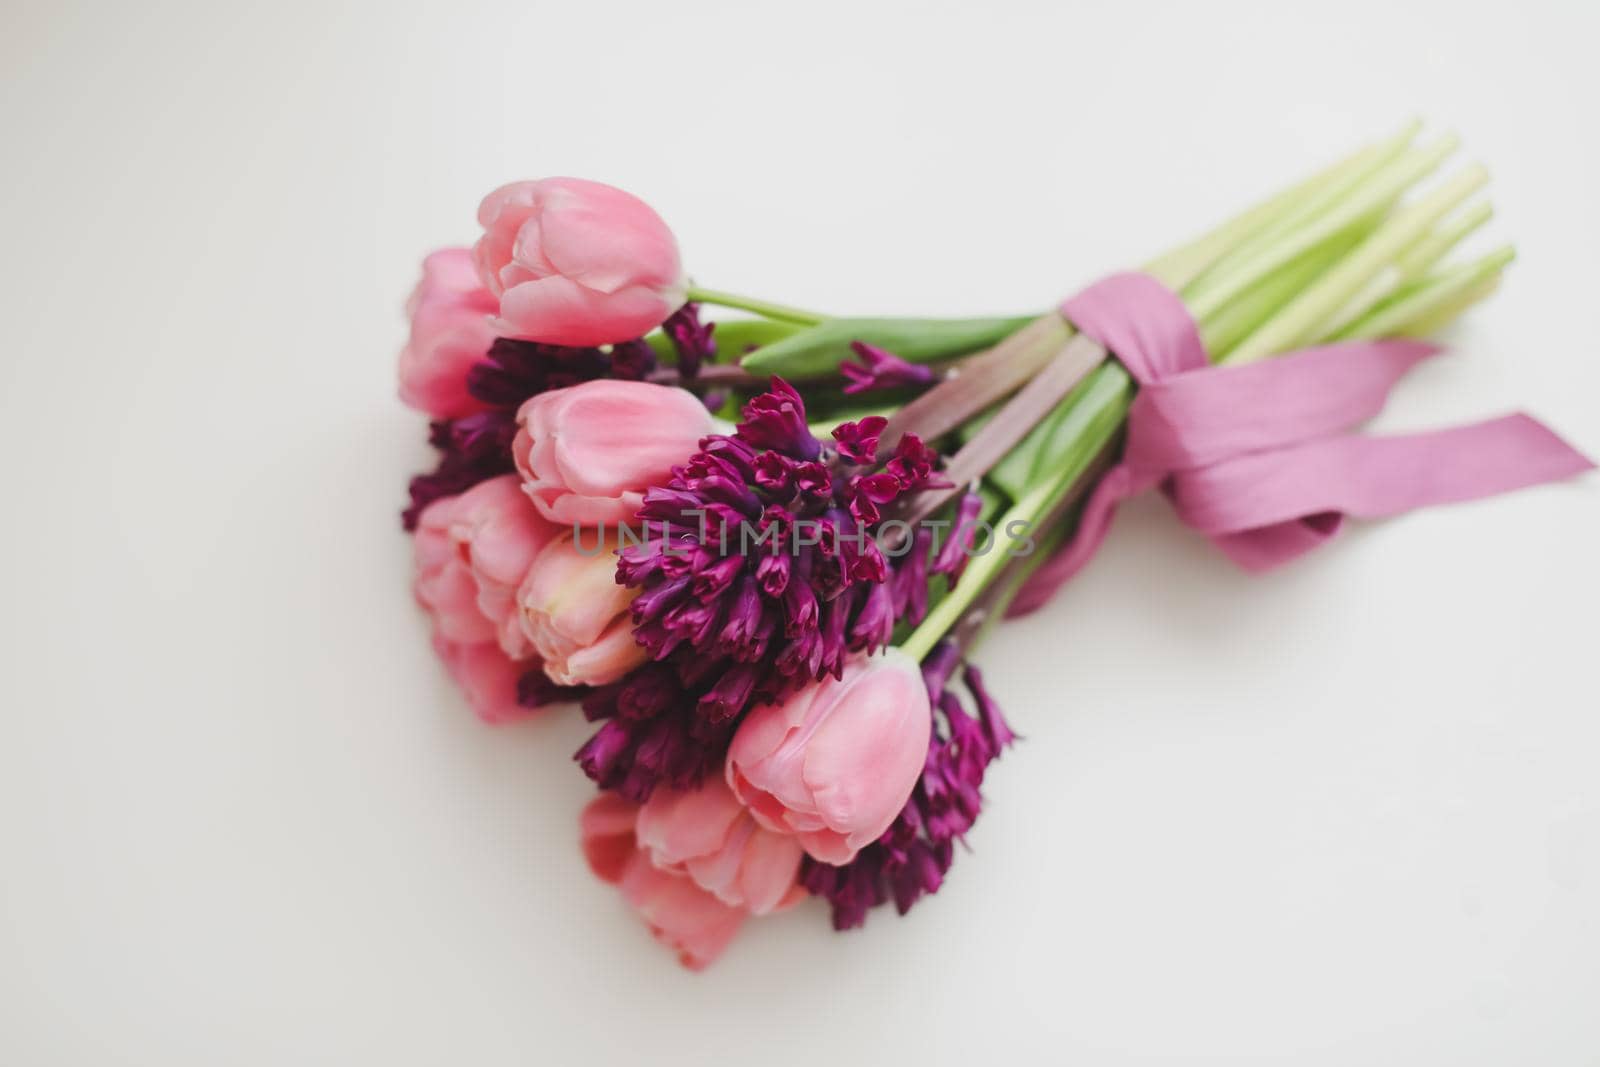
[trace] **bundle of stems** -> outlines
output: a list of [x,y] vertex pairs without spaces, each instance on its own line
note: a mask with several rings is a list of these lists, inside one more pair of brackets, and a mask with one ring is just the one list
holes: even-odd
[[[1415,123],[1291,187],[1142,268],[1182,297],[1214,362],[1235,365],[1330,341],[1427,335],[1494,290],[1514,251],[1507,245],[1462,263],[1446,263],[1449,253],[1492,215],[1488,203],[1475,197],[1487,182],[1487,171],[1473,163],[1430,183],[1458,146],[1453,135],[1419,143]],[[958,488],[980,479],[991,499],[994,529],[1029,528],[1040,543],[1032,555],[1018,558],[997,550],[972,556],[956,589],[940,600],[901,646],[919,659],[955,628],[965,639],[983,631],[977,622],[997,615],[1025,577],[1069,531],[1071,507],[1111,457],[1137,388],[1126,369],[1054,311],[1035,318],[944,320],[834,319],[705,290],[693,290],[690,299],[744,308],[766,319],[766,342],[743,358],[742,371],[804,379],[835,371],[854,339],[881,345],[912,362],[938,361],[994,341],[991,347],[952,363],[945,379],[891,415],[885,448],[907,431],[931,440],[954,433],[964,444],[948,458],[947,471]],[[910,521],[929,515],[949,498],[939,495],[918,503]]]

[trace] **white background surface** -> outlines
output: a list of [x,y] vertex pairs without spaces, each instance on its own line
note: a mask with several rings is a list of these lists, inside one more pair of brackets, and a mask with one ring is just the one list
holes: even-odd
[[645,196],[671,222],[701,282],[843,312],[970,313],[1038,308],[1104,270],[1132,264],[1415,113],[1459,130],[1496,175],[1497,233],[1522,252],[1503,293],[1453,332],[1455,354],[1411,375],[1381,425],[1409,429],[1527,408],[1600,455],[1600,346],[1594,341],[1599,169],[1593,4],[845,4],[63,4],[8,1],[0,13],[0,410],[6,468],[0,603],[0,1060],[8,1064],[994,1063],[1595,1064],[1600,1056],[1600,705],[1595,674],[1600,478],[1361,528],[1288,571],[1246,580],[1150,499],[1128,506],[1099,561],[1048,610],[980,654],[1026,741],[992,773],[987,811],[946,888],[906,920],[876,913],[863,933],[833,936],[820,905],[753,925],[709,974],[685,974],[581,865],[573,827],[588,786],[567,759],[586,731],[571,713],[496,732],[475,723],[429,656],[396,517],[407,475],[427,462],[422,422],[392,399],[401,301],[426,250],[471,239],[477,198],[504,180],[563,172],[609,180]]

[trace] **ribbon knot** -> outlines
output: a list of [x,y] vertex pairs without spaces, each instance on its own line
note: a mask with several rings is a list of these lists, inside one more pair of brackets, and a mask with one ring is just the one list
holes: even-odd
[[1103,279],[1061,304],[1062,314],[1119,360],[1141,386],[1129,412],[1124,458],[1101,479],[1087,501],[1073,540],[1035,572],[1012,605],[1012,615],[1035,610],[1090,559],[1103,541],[1121,500],[1159,485],[1183,522],[1206,536],[1240,566],[1255,573],[1288,562],[1334,537],[1347,515],[1373,519],[1425,506],[1480,498],[1571,476],[1595,465],[1542,424],[1523,413],[1424,434],[1372,436],[1350,430],[1380,412],[1391,388],[1415,365],[1440,349],[1412,340],[1359,341],[1313,347],[1253,364],[1211,366],[1196,326],[1180,298],[1149,274],[1123,272]]

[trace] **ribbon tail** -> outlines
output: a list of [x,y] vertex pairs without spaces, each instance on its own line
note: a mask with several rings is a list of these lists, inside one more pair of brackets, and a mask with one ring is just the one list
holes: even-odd
[[1594,463],[1536,420],[1519,414],[1475,424],[1427,433],[1381,437],[1352,435],[1314,441],[1275,451],[1246,455],[1172,475],[1166,488],[1182,522],[1212,538],[1224,552],[1248,570],[1261,571],[1288,562],[1335,535],[1343,515],[1370,518],[1389,516],[1422,507],[1478,499],[1566,478],[1594,468]]
[[1140,469],[1181,470],[1208,465],[1235,456],[1280,448],[1341,433],[1381,412],[1393,386],[1418,362],[1440,351],[1436,346],[1408,340],[1341,343],[1238,366],[1211,366],[1171,376],[1144,386],[1134,403],[1125,458]]
[[1007,617],[1018,617],[1031,613],[1046,604],[1064,584],[1087,564],[1103,543],[1120,502],[1137,491],[1131,471],[1126,465],[1119,465],[1108,472],[1095,487],[1086,503],[1073,536],[1062,548],[1029,576],[1007,610]]

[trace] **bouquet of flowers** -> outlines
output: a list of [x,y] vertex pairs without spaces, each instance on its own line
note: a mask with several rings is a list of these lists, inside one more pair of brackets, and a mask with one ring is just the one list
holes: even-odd
[[435,651],[483,720],[505,723],[547,705],[577,704],[596,727],[575,760],[599,791],[580,817],[579,838],[590,865],[691,968],[714,961],[744,922],[818,895],[842,931],[888,902],[903,914],[950,876],[956,845],[979,817],[988,767],[1017,739],[971,653],[998,618],[1037,609],[1095,552],[1121,498],[1158,487],[1182,519],[1249,571],[1282,564],[1335,535],[1345,515],[1376,517],[1570,476],[1592,465],[1539,423],[1521,414],[1431,433],[1374,438],[1350,430],[1379,411],[1392,385],[1436,348],[1419,340],[1494,290],[1513,253],[1506,247],[1457,264],[1449,253],[1490,215],[1477,165],[1431,182],[1456,145],[1409,130],[1371,145],[1134,272],[1112,274],[1042,314],[988,319],[840,318],[701,287],[687,279],[672,231],[644,202],[614,187],[569,177],[511,183],[481,202],[477,245],[430,254],[408,307],[412,331],[399,363],[401,398],[429,416],[437,468],[412,480],[403,522],[415,538],[416,596],[431,620]]

